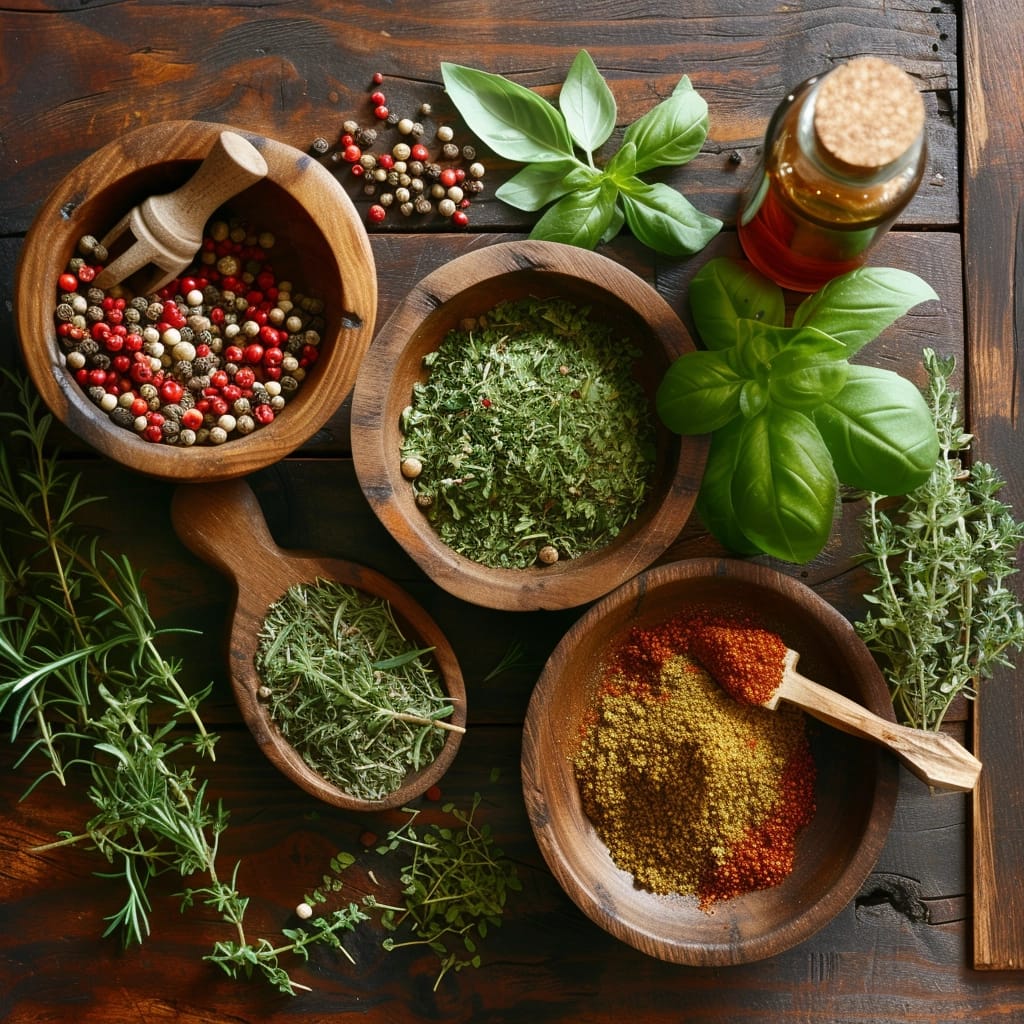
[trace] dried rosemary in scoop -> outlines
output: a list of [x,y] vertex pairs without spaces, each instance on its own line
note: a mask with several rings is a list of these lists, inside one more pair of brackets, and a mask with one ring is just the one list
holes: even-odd
[[589,309],[558,297],[505,301],[472,322],[448,333],[437,350],[425,358],[430,377],[414,387],[413,404],[403,412],[402,468],[414,488],[416,500],[445,544],[471,560],[494,567],[517,568],[576,557],[607,545],[639,513],[647,496],[655,459],[655,432],[651,405],[631,371],[640,352],[611,325],[592,317]]
[[309,584],[294,585],[268,609],[260,634],[255,662],[270,715],[286,738],[313,770],[357,799],[380,800],[398,788],[409,773],[430,764],[443,747],[446,730],[462,729],[443,720],[453,712],[428,648],[414,649],[400,631],[388,602],[339,583],[321,579]]

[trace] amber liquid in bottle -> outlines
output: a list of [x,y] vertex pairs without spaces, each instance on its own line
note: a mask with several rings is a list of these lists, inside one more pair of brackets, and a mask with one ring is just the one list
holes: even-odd
[[[837,97],[820,96],[825,77],[806,80],[790,94],[776,112],[766,134],[763,163],[742,200],[737,230],[745,255],[759,271],[783,287],[802,292],[816,291],[830,279],[862,265],[875,242],[889,229],[921,183],[926,154],[922,105],[919,122],[913,116],[879,145],[843,150],[847,139],[841,133],[830,135],[823,119],[843,115]],[[880,101],[879,109],[900,117],[907,114],[898,101],[891,107]],[[899,129],[909,144],[891,160],[892,149],[901,145]],[[862,58],[858,63],[884,64],[876,58]],[[884,65],[890,71],[902,75],[897,69]]]

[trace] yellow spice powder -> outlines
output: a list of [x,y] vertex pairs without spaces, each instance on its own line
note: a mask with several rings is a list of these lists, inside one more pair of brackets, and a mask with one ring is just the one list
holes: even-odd
[[624,680],[605,679],[594,706],[595,716],[573,760],[584,809],[619,867],[633,875],[637,885],[656,894],[697,894],[702,878],[726,859],[731,848],[763,820],[779,798],[781,779],[792,754],[804,740],[804,719],[797,709],[782,706],[777,711],[736,703],[704,670],[683,654],[665,661],[657,688],[641,691]]

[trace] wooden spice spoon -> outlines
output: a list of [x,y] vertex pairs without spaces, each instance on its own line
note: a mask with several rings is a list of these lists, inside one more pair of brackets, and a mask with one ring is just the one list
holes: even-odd
[[800,654],[787,648],[781,681],[773,694],[762,706],[774,710],[782,700],[799,707],[816,718],[844,732],[873,740],[890,748],[914,774],[934,788],[953,791],[972,791],[977,783],[982,766],[981,762],[949,735],[897,724],[886,720],[846,697],[798,673],[795,667]]
[[[448,640],[431,617],[405,591],[382,574],[352,562],[282,549],[274,542],[255,494],[247,483],[236,479],[222,482],[178,485],[172,498],[171,517],[176,534],[193,553],[227,575],[235,587],[234,607],[230,610],[229,665],[231,683],[239,710],[262,750],[273,764],[309,793],[333,805],[352,810],[377,810],[404,805],[438,781],[455,757],[466,722],[466,692],[460,668]],[[313,772],[272,721],[259,694],[261,683],[254,662],[267,609],[293,585],[314,582],[318,579],[334,580],[389,602],[397,620],[412,645],[431,648],[453,707],[444,745],[432,763],[406,779],[402,786],[380,801],[354,797]]]
[[139,280],[136,290],[141,294],[157,291],[187,268],[201,245],[205,224],[219,206],[267,174],[268,166],[263,156],[249,141],[234,132],[225,131],[220,133],[195,174],[183,185],[172,192],[150,197],[129,211],[101,240],[108,251],[130,233],[135,240],[102,270],[95,280],[95,287],[107,289],[149,266],[156,268],[147,280]]
[[765,629],[713,624],[701,628],[691,641],[691,651],[722,688],[737,702],[775,710],[783,700],[799,707],[814,717],[848,734],[870,739],[891,749],[913,773],[934,788],[955,791],[971,791],[976,785],[982,765],[971,753],[947,734],[895,724],[875,714],[854,701],[796,672],[799,653],[785,645],[781,637]]

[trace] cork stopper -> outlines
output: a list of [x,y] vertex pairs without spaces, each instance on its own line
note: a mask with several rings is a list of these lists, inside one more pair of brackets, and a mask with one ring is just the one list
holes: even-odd
[[879,58],[870,56],[855,59],[837,68],[824,77],[819,88],[815,106],[814,125],[819,144],[836,161],[856,171],[870,171],[887,165],[905,153],[923,131],[925,114],[923,101],[912,79],[901,69]]

